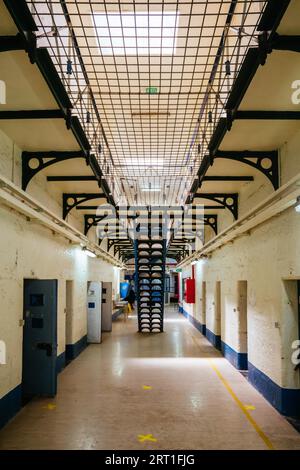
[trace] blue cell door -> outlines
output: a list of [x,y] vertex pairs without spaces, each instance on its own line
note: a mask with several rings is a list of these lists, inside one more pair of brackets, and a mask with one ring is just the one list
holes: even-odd
[[57,374],[56,370],[57,350],[57,280],[33,280],[24,280],[24,307],[23,348],[22,392],[24,398],[35,395],[46,396],[55,396],[57,388]]

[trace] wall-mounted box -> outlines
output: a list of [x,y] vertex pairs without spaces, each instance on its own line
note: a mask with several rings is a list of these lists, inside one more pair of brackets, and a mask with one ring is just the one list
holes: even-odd
[[184,280],[184,299],[186,303],[194,304],[195,302],[195,279],[188,278]]

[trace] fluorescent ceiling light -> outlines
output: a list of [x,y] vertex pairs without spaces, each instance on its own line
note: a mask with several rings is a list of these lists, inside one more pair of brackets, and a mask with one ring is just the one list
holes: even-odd
[[162,158],[151,157],[149,158],[142,157],[140,158],[130,158],[126,159],[126,166],[148,167],[158,167],[164,166],[164,159]]
[[94,258],[97,256],[94,252],[85,247],[84,246],[83,250],[87,256]]
[[170,11],[163,12],[148,12],[130,12],[116,13],[112,12],[104,13],[95,13],[93,16],[99,47],[102,55],[173,55],[176,51],[177,33],[179,13]]
[[141,188],[141,191],[144,192],[159,192],[162,190],[159,188]]

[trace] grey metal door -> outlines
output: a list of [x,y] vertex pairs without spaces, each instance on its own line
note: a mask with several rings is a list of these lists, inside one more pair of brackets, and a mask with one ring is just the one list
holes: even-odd
[[55,396],[57,388],[57,374],[56,370],[57,348],[57,280],[24,280],[24,312],[23,343],[23,357],[22,388],[23,396],[26,397],[34,395],[47,396]]

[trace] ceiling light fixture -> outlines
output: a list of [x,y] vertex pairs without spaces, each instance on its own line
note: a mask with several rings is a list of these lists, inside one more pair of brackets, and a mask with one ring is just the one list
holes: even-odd
[[88,256],[94,258],[98,256],[92,251],[86,247],[83,247],[82,249],[85,253]]
[[141,188],[141,191],[144,192],[159,192],[162,190],[159,188]]

